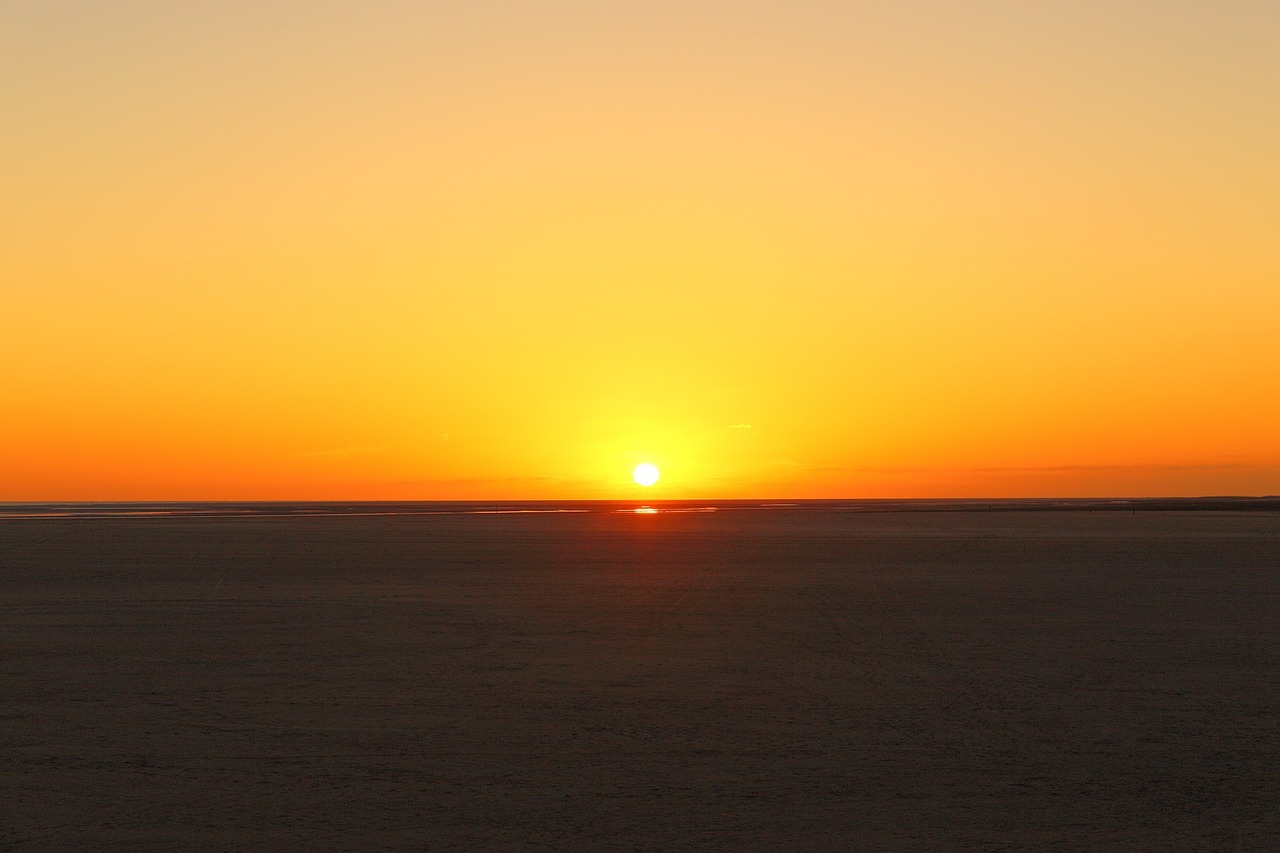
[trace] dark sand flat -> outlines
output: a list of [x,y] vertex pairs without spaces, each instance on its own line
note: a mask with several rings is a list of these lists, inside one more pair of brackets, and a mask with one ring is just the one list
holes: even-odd
[[1280,514],[1179,512],[610,514],[309,518],[8,519],[0,523],[0,850],[280,849],[811,850],[902,849],[1186,850],[1280,849]]

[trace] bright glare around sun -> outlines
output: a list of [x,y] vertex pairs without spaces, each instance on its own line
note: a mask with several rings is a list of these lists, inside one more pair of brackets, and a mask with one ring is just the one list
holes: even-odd
[[644,463],[637,466],[633,472],[633,477],[636,483],[644,487],[652,486],[659,478],[659,470],[653,465],[648,463]]

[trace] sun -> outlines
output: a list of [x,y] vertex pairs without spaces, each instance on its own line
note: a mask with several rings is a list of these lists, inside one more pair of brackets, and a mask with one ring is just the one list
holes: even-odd
[[644,463],[637,466],[633,472],[633,477],[636,483],[646,487],[651,486],[658,481],[660,475],[657,467],[649,463]]

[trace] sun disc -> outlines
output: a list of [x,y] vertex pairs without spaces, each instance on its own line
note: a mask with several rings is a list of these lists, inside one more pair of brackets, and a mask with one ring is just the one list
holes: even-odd
[[658,481],[660,475],[657,467],[649,463],[644,463],[637,466],[633,472],[633,477],[636,483],[646,487],[651,486]]

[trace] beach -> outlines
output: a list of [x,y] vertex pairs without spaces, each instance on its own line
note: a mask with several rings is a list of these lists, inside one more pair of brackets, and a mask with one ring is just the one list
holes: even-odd
[[1219,511],[864,512],[765,508],[697,512],[476,512],[409,515],[42,517],[0,519],[0,848],[15,850],[514,850],[849,849],[1258,850],[1280,847],[1280,513]]

